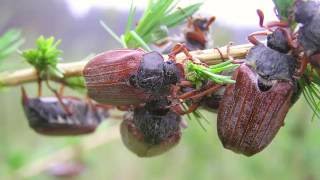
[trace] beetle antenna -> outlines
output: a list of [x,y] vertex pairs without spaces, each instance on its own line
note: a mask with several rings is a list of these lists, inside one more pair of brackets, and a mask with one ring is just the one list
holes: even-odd
[[264,14],[262,10],[258,9],[256,11],[259,18],[259,26],[263,28],[265,28],[264,23]]
[[24,87],[25,86],[21,86],[21,91],[22,99],[22,103],[25,104],[27,103],[29,98],[28,97]]

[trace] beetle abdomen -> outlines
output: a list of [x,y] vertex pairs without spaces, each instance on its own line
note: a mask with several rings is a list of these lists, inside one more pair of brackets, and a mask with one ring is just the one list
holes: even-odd
[[28,99],[23,103],[24,111],[26,115],[28,120],[29,126],[37,132],[41,134],[50,135],[74,135],[85,134],[93,132],[103,119],[108,116],[108,112],[101,108],[96,107],[95,109],[86,103],[80,100],[68,98],[63,98],[63,102],[73,113],[69,114],[65,111],[60,103],[57,98],[53,97],[43,97],[41,98],[32,98]]
[[236,83],[227,86],[223,99],[219,107],[218,119],[217,121],[218,135],[224,147],[233,151],[250,156],[261,151],[263,149],[270,143],[284,122],[284,119],[289,109],[294,86],[288,82],[277,82],[268,91],[261,91],[258,86],[257,76],[250,68],[242,64],[234,75],[234,79],[236,79]]
[[141,62],[142,57],[145,52],[139,49],[135,50],[127,49],[120,49],[116,50],[108,51],[98,55],[89,62],[86,66],[83,72],[86,81],[86,85],[88,90],[88,95],[93,99],[99,102],[107,104],[119,105],[138,104],[143,102],[147,99],[149,95],[143,90],[138,88],[134,88],[129,81],[131,76],[136,74],[139,66]]

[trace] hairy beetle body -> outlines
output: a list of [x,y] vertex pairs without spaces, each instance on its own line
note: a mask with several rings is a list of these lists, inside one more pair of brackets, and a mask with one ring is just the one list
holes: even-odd
[[89,97],[90,97],[98,102],[107,104],[120,105],[137,104],[142,103],[148,99],[150,95],[145,92],[141,89],[135,88],[131,85],[129,81],[131,76],[136,73],[138,68],[140,65],[142,57],[145,52],[139,49],[135,50],[125,49],[120,49],[116,50],[107,51],[98,55],[89,62],[86,66],[83,72],[86,82]]
[[171,110],[167,108],[168,101],[162,99],[161,101],[156,100],[152,102],[148,102],[145,107],[135,108],[133,112],[126,113],[124,120],[121,124],[120,130],[123,143],[124,143],[127,148],[136,154],[141,157],[149,157],[159,155],[169,150],[178,144],[181,136],[181,132],[180,127],[181,117],[177,114]]
[[274,32],[268,35],[267,36],[267,46],[270,48],[282,53],[288,53],[290,51],[290,47],[288,41],[288,40],[284,32],[279,28],[277,28]]
[[174,62],[170,61],[165,62],[160,53],[154,51],[147,53],[142,50],[118,49],[120,50],[113,50],[102,53],[91,60],[86,66],[83,73],[85,78],[89,96],[93,99],[101,103],[116,105],[137,105],[159,97],[168,94],[170,85],[178,82],[181,75],[179,69]]
[[28,120],[29,126],[37,132],[41,134],[48,135],[76,135],[85,134],[93,132],[100,123],[104,118],[108,117],[108,113],[105,109],[94,107],[79,99],[69,97],[65,97],[62,99],[64,104],[70,109],[71,109],[72,113],[68,114],[64,109],[56,97],[43,97],[39,98],[29,98],[23,100],[23,106],[25,114]]
[[233,151],[250,156],[261,151],[270,143],[277,133],[280,128],[284,123],[284,119],[288,111],[291,104],[291,99],[294,87],[291,82],[277,82],[268,91],[261,91],[258,85],[258,75],[252,71],[247,65],[241,65],[233,76],[237,83],[231,85],[227,85],[223,100],[219,107],[218,119],[217,124],[219,137],[224,147]]

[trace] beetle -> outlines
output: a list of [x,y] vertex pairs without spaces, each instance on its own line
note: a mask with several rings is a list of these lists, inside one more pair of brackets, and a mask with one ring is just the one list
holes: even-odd
[[320,67],[320,29],[320,12],[319,14],[320,6],[320,2],[318,1],[312,0],[304,1],[300,0],[296,0],[293,12],[294,12],[294,19],[298,22],[302,24],[303,26],[299,28],[298,33],[298,42],[303,49],[304,53],[305,51],[306,58],[304,62],[305,63],[304,68],[305,69],[307,62],[310,62],[312,66],[317,68],[318,70]]
[[182,65],[175,62],[175,55],[183,51],[190,59],[190,55],[184,46],[178,43],[169,55],[169,60],[165,62],[163,57],[157,51],[147,52],[141,49],[120,49],[107,51],[100,54],[93,58],[85,67],[83,73],[85,79],[89,97],[101,103],[119,106],[126,105],[138,105],[158,97],[159,96],[167,96],[170,92],[170,86],[179,82],[180,78],[184,78],[184,74]]
[[141,157],[150,157],[162,154],[162,153],[166,152],[175,146],[180,141],[181,135],[180,122],[181,124],[181,116],[173,111],[169,108],[170,102],[167,98],[163,98],[154,100],[147,102],[145,106],[135,108],[133,112],[129,112],[124,116],[124,120],[122,121],[120,129],[122,140],[126,147],[131,151],[137,155]]
[[293,54],[289,53],[290,50],[295,50],[288,39],[289,35],[279,27],[267,38],[267,46],[261,43],[254,37],[257,33],[250,34],[248,38],[250,42],[254,44],[247,54],[245,62],[234,72],[233,79],[236,80],[236,84],[227,85],[218,110],[217,127],[218,135],[224,147],[233,151],[247,156],[251,156],[263,150],[273,139],[284,123],[284,119],[289,109],[299,95],[297,82],[294,76],[295,75],[298,58]]
[[175,42],[181,43],[185,44],[186,48],[191,51],[199,50],[203,50],[207,47],[208,43],[208,32],[210,31],[210,27],[214,22],[216,19],[215,15],[210,17],[189,17],[187,22],[185,26],[182,30],[183,33],[180,34],[176,37],[170,37],[165,39],[160,42],[162,43],[156,43],[156,45],[160,47],[164,47],[162,51],[163,54],[168,54],[173,49]]
[[188,20],[187,27],[184,31],[184,36],[186,41],[186,45],[189,50],[202,50],[206,48],[207,42],[207,33],[209,32],[211,24],[216,20],[216,17],[214,16],[207,18],[200,18],[202,17],[194,18],[190,17]]
[[29,98],[25,91],[22,87],[22,103],[25,114],[28,120],[29,126],[33,129],[38,133],[45,135],[61,136],[68,135],[76,135],[87,134],[93,132],[103,119],[107,118],[109,114],[107,109],[97,105],[88,103],[80,99],[73,97],[61,97],[63,104],[68,107],[69,110],[71,110],[71,114],[65,110],[61,103],[57,97],[45,97]]
[[227,85],[224,95],[219,107],[217,122],[218,135],[224,147],[238,153],[241,153],[248,156],[254,155],[262,150],[270,143],[277,133],[280,128],[284,123],[284,119],[289,109],[294,89],[294,85],[292,83],[284,81],[279,81],[269,86],[259,83],[259,75],[256,73],[246,65],[242,64],[236,71],[233,77],[236,81],[236,83],[231,85]]

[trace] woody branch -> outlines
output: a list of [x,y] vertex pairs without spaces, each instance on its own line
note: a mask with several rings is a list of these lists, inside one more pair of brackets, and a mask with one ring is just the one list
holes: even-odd
[[[7,87],[12,86],[17,86],[26,83],[33,82],[37,80],[37,74],[35,68],[31,68],[25,69],[15,71],[11,73],[0,75],[0,84]],[[190,52],[194,57],[209,65],[217,64],[223,61],[220,54],[217,49],[208,49],[195,51]],[[81,76],[85,65],[86,65],[87,61],[79,61],[81,62],[62,63],[58,65],[64,72],[64,77]],[[244,58],[248,51],[252,46],[251,44],[242,44],[244,45],[230,46],[230,55],[235,58]],[[227,47],[218,48],[222,54],[223,58],[227,59]],[[183,60],[186,56],[182,53],[177,55],[176,59],[179,61]],[[168,56],[164,56],[166,60]]]

